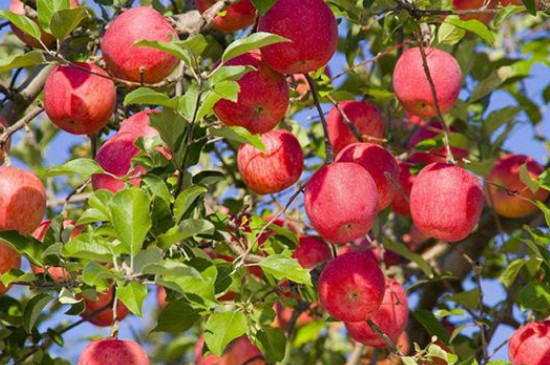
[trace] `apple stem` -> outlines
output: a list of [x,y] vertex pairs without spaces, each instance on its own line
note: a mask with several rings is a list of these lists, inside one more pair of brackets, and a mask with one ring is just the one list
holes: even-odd
[[309,74],[304,74],[304,78],[305,77],[309,85],[311,93],[323,127],[324,135],[326,162],[328,164],[334,161],[333,149],[328,136],[328,129],[326,120],[322,109],[320,103],[319,98],[316,87],[315,82]]

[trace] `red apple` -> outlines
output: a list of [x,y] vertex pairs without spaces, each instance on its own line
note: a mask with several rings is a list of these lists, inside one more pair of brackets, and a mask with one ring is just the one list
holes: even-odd
[[384,298],[385,286],[384,275],[376,263],[369,254],[360,252],[350,252],[331,260],[321,274],[318,285],[318,291],[320,302],[330,315],[338,320],[350,322],[364,321],[378,311]]
[[423,233],[437,239],[450,242],[460,241],[468,236],[478,223],[483,207],[483,196],[482,187],[479,179],[467,171],[459,167],[442,163],[434,163],[425,167],[417,176],[413,185],[410,197],[410,206],[412,219],[416,227]]
[[[88,316],[107,305],[112,301],[114,292],[112,285],[106,292],[101,293],[97,293],[98,299],[95,301],[88,299],[84,299],[85,306],[85,310],[80,314],[83,318]],[[112,307],[85,319],[89,322],[97,326],[104,327],[112,325],[114,317]],[[129,311],[125,305],[118,299],[116,309],[117,320],[122,321],[129,313]],[[76,298],[82,298],[82,294],[78,294]]]
[[[256,16],[256,9],[250,0],[244,0],[226,7],[222,15],[218,15],[215,17],[213,27],[219,30],[230,33],[247,27],[253,24]],[[196,7],[201,14],[203,13],[215,4],[218,0],[195,0]]]
[[[0,275],[8,272],[12,269],[19,269],[21,265],[21,256],[14,250],[9,246],[3,243],[0,243]],[[4,294],[12,287],[10,286],[6,287],[4,284],[0,283],[0,295]]]
[[330,248],[327,243],[319,237],[305,235],[300,237],[299,242],[292,256],[297,259],[300,265],[305,268],[310,269],[323,262],[330,260],[332,257],[332,253]]
[[242,126],[254,134],[265,133],[275,128],[284,117],[288,107],[289,98],[288,93],[288,86],[284,76],[271,70],[262,60],[259,52],[250,52],[228,61],[227,66],[253,66],[256,70],[245,73],[238,81],[240,87],[237,103],[224,99],[217,102],[214,107],[214,111],[222,123],[229,126]]
[[139,344],[133,341],[126,341],[114,339],[105,339],[91,342],[84,350],[78,360],[78,365],[105,365],[109,364],[124,365],[151,365],[147,354],[145,351]]
[[531,322],[517,329],[510,339],[509,346],[509,359],[513,365],[545,365],[550,364],[550,321],[542,321],[538,322]]
[[111,74],[118,78],[137,82],[156,83],[168,76],[179,62],[178,58],[166,52],[149,47],[133,46],[134,43],[144,40],[154,41],[169,42],[173,39],[178,39],[178,35],[168,21],[157,11],[149,7],[139,6],[126,11],[114,19],[108,28],[101,42],[102,53],[107,67]]
[[262,352],[254,345],[250,341],[246,335],[238,338],[228,345],[223,356],[222,357],[219,365],[240,365],[244,364],[251,365],[266,365]]
[[[432,122],[417,129],[411,136],[408,142],[408,148],[414,148],[422,141],[435,138],[436,137],[443,138],[441,123],[436,122]],[[422,151],[415,152],[410,156],[409,161],[415,163],[422,163],[427,164],[435,162],[446,162],[446,147],[441,147],[439,148],[433,148],[425,152],[420,152]],[[455,159],[460,160],[467,157],[469,153],[468,150],[460,147],[451,146],[451,150]],[[456,128],[450,127],[449,130],[450,134],[456,132]]]
[[100,131],[107,123],[113,114],[116,106],[116,93],[115,86],[112,80],[89,73],[94,72],[107,76],[106,72],[99,67],[89,63],[77,62],[78,66],[89,71],[87,72],[72,66],[58,65],[49,75],[46,82],[44,92],[44,105],[47,115],[55,125],[67,132],[79,135],[89,135]]
[[487,179],[489,182],[486,187],[487,202],[494,207],[493,208],[497,214],[507,218],[522,218],[530,215],[538,211],[537,207],[528,200],[545,202],[549,195],[548,191],[541,189],[534,193],[521,181],[520,174],[520,168],[525,164],[530,176],[535,179],[544,171],[543,167],[531,157],[517,154],[508,154],[497,161],[489,174]]
[[[520,0],[499,0],[500,4],[504,7],[505,7],[509,5],[523,6],[524,5],[522,1]],[[537,3],[538,3],[538,1],[534,2]]]
[[157,114],[161,111],[154,109],[149,110],[145,110],[137,113],[122,122],[119,129],[118,134],[128,133],[137,137],[137,138],[146,136],[149,137],[155,137],[159,135],[158,131],[154,128],[150,126],[150,114]]
[[250,144],[242,144],[239,149],[237,159],[239,171],[245,184],[253,191],[258,194],[266,194],[279,192],[293,185],[299,179],[303,169],[303,153],[299,142],[295,136],[290,132],[285,130],[276,130],[262,134],[261,138],[265,148],[265,153]]
[[304,194],[305,211],[313,227],[327,240],[336,244],[342,244],[358,238],[368,233],[374,224],[378,209],[378,194],[374,180],[365,169],[355,163],[338,162],[324,166],[311,177],[306,186]]
[[[28,35],[12,24],[10,26],[15,35],[22,41],[28,45],[35,48],[43,48],[39,41],[32,37]],[[11,0],[8,10],[18,15],[26,15],[25,7],[24,3],[20,0]],[[44,45],[48,47],[55,41],[55,37],[51,34],[44,32],[41,28],[41,40]],[[79,5],[76,0],[70,0],[70,8],[77,8]]]
[[[406,293],[402,285],[393,279],[387,277],[386,282],[386,287],[383,301],[379,309],[370,318],[390,339],[395,344],[405,329],[408,319],[409,314]],[[346,322],[346,327],[350,335],[354,340],[371,347],[388,347],[383,338],[372,330],[366,321],[360,322]]]
[[[380,247],[373,247],[369,241],[364,238],[354,240],[354,244],[346,246],[340,247],[338,250],[338,255],[343,255],[349,252],[363,252],[369,255],[371,259],[378,263],[382,260],[382,251]],[[402,263],[402,257],[393,251],[386,249],[384,251],[384,265],[387,267],[398,265]]]
[[[282,330],[286,330],[293,316],[295,309],[291,307],[287,307],[283,306],[280,302],[275,302],[274,308],[276,313],[276,317],[274,321],[274,327],[278,327],[282,329]],[[313,319],[307,311],[300,314],[297,318],[295,324],[296,327],[301,327],[311,322]]]
[[[398,60],[395,66],[393,74],[393,87],[396,95],[405,110],[420,117],[430,118],[437,115],[431,88],[425,73],[421,52],[418,46],[405,51]],[[448,53],[437,48],[425,48],[428,66],[435,88],[438,105],[442,113],[447,112],[454,104],[458,97],[462,82],[462,75],[460,67],[455,58]]]
[[[363,136],[368,136],[377,139],[384,139],[385,123],[379,110],[375,106],[363,101],[343,101],[338,104],[349,119],[356,127]],[[327,123],[329,138],[332,145],[333,149],[336,154],[348,145],[359,142],[346,123],[343,116],[335,106],[329,113],[327,117]]]
[[400,187],[396,193],[392,202],[392,209],[396,214],[406,216],[410,215],[410,203],[409,205],[410,194],[413,184],[414,180],[416,176],[411,173],[410,169],[413,165],[409,163],[405,162],[399,162],[399,166],[400,170],[399,175],[399,185]]
[[393,156],[385,149],[377,144],[367,143],[355,143],[349,145],[340,152],[336,158],[336,162],[350,162],[359,164],[369,172],[375,183],[377,188],[379,198],[378,209],[383,211],[392,201],[398,192],[396,185],[399,179],[399,167],[397,162]]
[[156,294],[157,304],[159,308],[161,310],[165,308],[167,304],[167,299],[166,301],[167,295],[166,290],[165,288],[161,286],[157,286]]
[[[485,0],[453,0],[453,4],[456,10],[465,10],[478,9],[482,8],[485,3]],[[479,14],[469,14],[459,16],[463,20],[469,20],[474,19],[479,21],[487,25],[491,20],[494,17],[495,13],[481,13]],[[490,1],[487,5],[487,9],[494,9],[498,3],[498,1]]]
[[326,65],[336,50],[338,42],[338,30],[335,17],[330,8],[321,0],[278,0],[265,15],[260,17],[258,25],[258,31],[272,33],[282,36],[290,41],[263,47],[261,50],[264,61],[275,71],[285,74],[302,74],[314,71]]
[[203,357],[203,350],[205,341],[204,336],[200,336],[195,346],[194,354],[195,358],[195,364],[198,365],[219,365],[219,363],[220,359],[216,356],[212,354],[208,355],[207,357]]
[[[3,133],[4,129],[9,127],[9,123],[6,119],[1,116],[0,117],[0,134]],[[4,161],[4,149],[0,148],[0,163],[1,165]],[[9,151],[11,144],[11,138],[9,138],[6,143],[5,148],[8,152]]]
[[46,196],[44,186],[37,176],[32,173],[14,167],[0,166],[0,230],[16,230],[22,233],[30,234],[39,226],[46,211]]

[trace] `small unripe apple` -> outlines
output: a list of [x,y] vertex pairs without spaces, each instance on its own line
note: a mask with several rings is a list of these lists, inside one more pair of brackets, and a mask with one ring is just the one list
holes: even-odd
[[242,126],[254,134],[265,133],[275,128],[284,117],[289,104],[288,85],[284,76],[274,71],[263,62],[258,52],[249,52],[227,62],[227,66],[253,66],[256,70],[247,72],[238,81],[240,88],[237,102],[224,99],[217,102],[214,107],[214,111],[222,123],[229,126]]
[[[3,133],[4,129],[9,127],[9,122],[4,118],[0,116],[0,134]],[[4,149],[0,148],[0,166],[4,161]],[[11,144],[11,138],[9,138],[6,143],[5,149],[8,151],[9,151]]]
[[[0,275],[8,272],[12,269],[19,269],[21,265],[21,256],[14,250],[9,246],[5,244],[0,242]],[[0,296],[6,293],[11,287],[11,286],[6,287],[4,284],[0,283]]]
[[385,289],[385,281],[384,276],[378,265],[369,254],[361,252],[350,252],[331,260],[321,274],[318,284],[318,291],[320,302],[330,315],[339,321],[354,322],[364,321],[378,311],[383,301]]
[[77,66],[90,72],[68,65],[59,65],[48,76],[44,91],[44,105],[47,115],[55,125],[69,133],[79,135],[89,135],[100,131],[107,123],[114,112],[116,105],[116,93],[115,86],[112,80],[90,73],[91,72],[97,73],[107,76],[106,72],[99,67],[89,63],[77,62]]
[[[339,103],[340,108],[344,111],[345,114],[360,132],[362,136],[372,137],[371,143],[376,143],[376,139],[380,140],[384,138],[385,123],[378,108],[364,101],[344,101]],[[339,153],[342,149],[351,144],[359,142],[346,123],[342,114],[335,106],[329,113],[327,117],[327,124],[329,139],[335,153]]]
[[220,359],[216,356],[212,354],[208,355],[205,357],[203,357],[203,350],[205,342],[204,336],[201,335],[198,339],[194,349],[195,363],[197,365],[219,365],[219,363]]
[[231,342],[225,350],[225,352],[220,361],[219,365],[240,365],[244,364],[251,365],[266,365],[266,362],[262,353],[254,344],[252,344],[247,336],[242,336]]
[[482,187],[479,179],[467,171],[459,167],[442,163],[434,163],[427,166],[417,175],[413,185],[410,197],[410,206],[413,223],[423,233],[437,239],[450,242],[460,241],[468,236],[478,223],[483,207],[483,196]]
[[[28,35],[12,24],[10,26],[15,35],[22,41],[28,45],[35,48],[43,48],[39,41],[29,35]],[[11,0],[8,10],[18,15],[25,15],[25,4],[20,0]],[[48,47],[55,41],[55,37],[41,29],[41,40],[44,45]],[[77,8],[79,5],[76,0],[70,0],[70,8]]]
[[[406,293],[402,285],[393,279],[387,277],[385,292],[383,301],[379,309],[370,318],[390,339],[395,344],[405,329],[408,319],[409,314]],[[387,344],[381,336],[374,332],[365,320],[360,322],[346,322],[346,327],[350,335],[354,340],[371,347],[387,347]]]
[[261,50],[264,61],[275,71],[285,74],[305,74],[316,70],[326,65],[336,50],[338,42],[338,31],[336,19],[332,11],[323,0],[278,0],[268,11],[265,15],[261,16],[258,23],[258,31],[272,33],[282,36],[290,41],[263,47]]
[[513,365],[545,365],[550,364],[550,321],[542,321],[538,322],[531,322],[517,329],[510,339],[509,346],[509,359]]
[[379,198],[378,209],[383,211],[392,201],[398,192],[396,185],[399,179],[399,167],[397,162],[393,156],[385,149],[379,145],[370,143],[355,143],[349,145],[340,152],[336,158],[336,162],[350,162],[359,164],[369,172],[375,183],[377,188]]
[[399,215],[406,216],[410,215],[410,202],[409,204],[410,194],[414,180],[416,176],[411,173],[410,169],[413,165],[407,162],[399,162],[399,166],[400,170],[399,175],[399,188],[393,199],[392,204],[392,209],[395,213]]
[[105,339],[103,340],[93,341],[85,348],[78,360],[78,365],[105,365],[109,364],[124,365],[151,365],[147,354],[145,351],[139,344],[133,341],[126,341],[114,339]]
[[14,167],[0,166],[0,230],[16,230],[22,233],[30,234],[39,226],[46,211],[46,196],[44,186],[37,176],[32,173]]
[[[433,122],[420,127],[410,136],[408,143],[408,148],[414,148],[421,142],[425,140],[432,139],[437,137],[441,138],[443,137],[441,124],[437,122]],[[433,148],[425,152],[419,151],[415,152],[410,156],[409,161],[415,163],[422,163],[427,164],[435,162],[446,162],[446,147],[441,147],[439,148]],[[467,157],[469,153],[467,149],[451,145],[451,151],[455,160],[460,160]],[[449,134],[456,133],[456,129],[451,126],[449,129]]]
[[341,244],[354,240],[368,233],[374,224],[378,210],[378,194],[375,183],[370,174],[362,167],[357,164],[344,162],[337,162],[324,166],[312,175],[305,188],[304,197],[305,211],[312,225],[321,236],[332,243]]
[[[453,0],[453,4],[456,10],[474,10],[482,8],[485,4],[485,0]],[[479,14],[468,14],[460,15],[461,20],[469,20],[474,19],[479,21],[487,25],[491,20],[494,17],[495,13],[481,13]],[[486,6],[487,9],[494,9],[499,2],[491,0]]]
[[266,194],[279,192],[291,186],[299,179],[303,169],[303,155],[301,147],[298,140],[291,132],[284,130],[276,130],[262,134],[261,138],[265,148],[265,153],[250,144],[242,144],[239,149],[237,159],[239,171],[245,184],[253,191],[258,194]]
[[[428,118],[435,117],[437,114],[431,88],[423,66],[423,61],[420,49],[415,47],[405,51],[398,60],[395,66],[393,74],[393,87],[396,95],[405,110],[418,116]],[[428,68],[435,88],[437,100],[441,113],[447,112],[454,104],[458,98],[462,82],[462,75],[460,67],[455,58],[448,53],[437,48],[425,48]]]
[[[84,318],[109,304],[113,299],[114,289],[111,285],[106,292],[101,293],[97,293],[98,300],[94,301],[90,299],[84,299],[85,309],[80,315]],[[112,308],[107,309],[86,319],[87,321],[99,327],[104,327],[112,325],[114,317]],[[119,300],[117,302],[116,312],[117,320],[122,321],[130,313],[127,307]],[[76,298],[82,298],[82,294],[78,294]]]
[[108,70],[114,77],[136,82],[154,83],[159,82],[169,75],[178,63],[178,58],[166,52],[149,47],[133,46],[134,43],[144,40],[154,41],[169,42],[173,39],[178,39],[177,33],[166,19],[157,11],[149,7],[139,6],[126,11],[114,19],[108,28],[101,42],[102,54]]
[[332,257],[332,253],[330,248],[326,242],[319,237],[313,236],[307,236],[305,235],[300,237],[299,242],[292,256],[297,259],[300,265],[305,268],[310,269],[323,262],[330,260]]
[[[256,16],[256,9],[250,0],[243,0],[225,8],[222,15],[217,15],[214,19],[214,28],[228,33],[243,29],[253,24]],[[203,13],[215,4],[218,0],[195,0],[196,7],[201,14]]]
[[541,188],[535,194],[523,183],[520,177],[520,170],[522,165],[526,164],[527,170],[532,179],[536,179],[544,170],[543,166],[527,155],[509,154],[497,160],[487,178],[489,182],[486,187],[487,202],[491,205],[497,214],[507,218],[522,218],[530,215],[538,211],[538,207],[528,200],[545,202],[549,195],[548,191]]

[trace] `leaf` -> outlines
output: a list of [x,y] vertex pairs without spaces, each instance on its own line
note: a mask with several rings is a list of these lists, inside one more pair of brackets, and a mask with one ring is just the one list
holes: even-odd
[[258,49],[262,47],[274,44],[283,42],[287,42],[291,41],[278,35],[262,32],[257,32],[249,36],[241,38],[231,43],[225,50],[222,56],[222,62],[226,62],[232,59],[252,50]]
[[531,191],[534,195],[539,189],[539,185],[536,182],[531,176],[527,168],[527,164],[525,163],[523,164],[522,164],[519,170],[519,175],[521,182],[523,182]]
[[123,102],[124,106],[134,104],[151,105],[162,106],[173,109],[177,108],[178,101],[174,98],[170,98],[166,93],[162,93],[151,89],[146,87],[141,87],[126,95]]
[[151,201],[150,197],[144,190],[137,188],[129,188],[116,193],[109,205],[111,213],[114,229],[126,252],[134,256],[141,250],[143,243],[151,226],[151,218],[149,213]]
[[146,285],[139,283],[135,281],[131,281],[124,285],[124,282],[117,282],[117,288],[116,292],[117,296],[128,309],[133,313],[141,317],[142,313],[143,302],[147,296],[147,289]]
[[32,37],[37,40],[41,40],[41,32],[39,26],[31,19],[23,15],[19,15],[9,11],[5,10],[0,10],[0,18],[6,19],[16,27],[22,31],[26,34]]
[[272,275],[277,279],[288,279],[294,282],[302,284],[311,285],[311,278],[309,272],[305,269],[301,267],[297,260],[281,255],[270,255],[261,261],[259,264],[263,271]]
[[283,332],[280,328],[268,328],[261,329],[256,335],[256,343],[264,356],[267,363],[274,363],[283,360],[284,356],[285,356],[286,338]]
[[536,1],[534,0],[522,0],[522,2],[525,6],[529,14],[534,15],[536,15]]
[[402,356],[401,359],[404,365],[418,365],[417,361],[412,357],[406,356]]
[[258,11],[261,15],[265,15],[268,10],[275,4],[276,0],[252,0],[252,2],[254,6]]
[[209,128],[210,133],[215,136],[221,137],[241,143],[245,143],[250,144],[258,149],[263,152],[266,152],[265,147],[261,139],[260,135],[251,134],[248,130],[243,127],[231,127],[213,128]]
[[91,159],[87,158],[77,158],[79,159],[74,159],[67,162],[61,166],[54,166],[48,170],[48,175],[51,176],[64,175],[77,174],[81,176],[82,178],[87,179],[92,175],[98,173],[104,173],[103,168],[95,161]]
[[203,219],[186,219],[181,222],[178,226],[172,228],[166,233],[160,236],[158,240],[158,245],[163,249],[167,249],[172,245],[194,236],[205,233],[209,233],[213,232],[215,227],[212,223],[207,220]]
[[520,258],[522,259],[517,259],[510,263],[501,274],[499,278],[502,283],[503,283],[505,287],[509,288],[515,280],[522,267],[527,263],[526,259]]
[[448,16],[444,23],[450,24],[457,27],[473,33],[477,35],[487,42],[491,44],[495,43],[495,37],[493,32],[488,29],[486,25],[479,21],[475,19],[465,20],[460,19],[458,16]]
[[224,80],[226,81],[221,81],[215,84],[213,90],[217,96],[222,99],[226,99],[233,102],[237,102],[240,89],[239,85],[236,81]]
[[160,198],[167,203],[171,203],[172,199],[172,196],[164,180],[155,175],[147,175],[142,178],[142,182],[147,186],[148,186],[152,193],[156,196]]
[[79,258],[99,261],[108,262],[112,262],[112,252],[104,245],[96,241],[91,233],[80,234],[71,240],[62,247],[63,256],[70,258]]
[[453,45],[457,43],[465,36],[466,32],[464,29],[460,28],[448,23],[443,22],[439,28],[437,35],[439,45]]
[[436,318],[433,313],[427,310],[422,309],[413,312],[414,317],[426,330],[431,336],[436,336],[447,344],[449,343],[449,335],[446,329]]
[[481,297],[479,287],[472,290],[459,292],[449,296],[446,299],[457,303],[469,309],[474,310],[479,308]]
[[154,113],[150,115],[150,125],[154,128],[158,130],[161,138],[172,152],[173,162],[178,169],[182,166],[183,153],[185,151],[184,140],[185,133],[187,126],[186,121],[172,109],[165,109],[160,113]]
[[45,246],[39,241],[34,238],[29,236],[25,236],[20,233],[16,231],[0,231],[0,241],[5,244],[9,246],[20,254],[26,257],[35,265],[42,267],[42,259]]
[[46,61],[42,52],[38,50],[34,50],[24,54],[5,56],[0,59],[0,72],[5,72],[17,68],[23,68],[27,67],[32,66],[46,62]]
[[508,106],[501,109],[492,112],[486,119],[484,123],[485,130],[489,136],[493,134],[499,127],[512,121],[519,113],[522,109],[519,107],[512,107]]
[[401,243],[390,239],[387,237],[383,237],[383,244],[386,249],[393,251],[404,258],[417,264],[419,268],[423,271],[425,275],[431,278],[434,276],[432,269],[428,263],[421,256],[417,254],[412,252],[408,247]]
[[38,18],[41,28],[47,32],[51,34],[50,25],[51,20],[54,14],[59,11],[65,9],[69,9],[71,4],[69,0],[37,0],[37,6]]
[[134,46],[143,47],[148,47],[158,49],[167,52],[180,59],[188,66],[192,68],[196,67],[195,62],[195,58],[201,55],[207,48],[208,44],[205,38],[200,34],[192,37],[184,41],[177,41],[167,42],[143,40],[134,43]]
[[210,351],[217,356],[221,356],[227,345],[233,340],[245,334],[247,329],[247,321],[245,315],[240,311],[230,311],[226,312],[217,312],[211,315],[206,323],[205,332],[205,341]]
[[191,185],[180,193],[177,197],[174,206],[174,215],[175,221],[179,224],[181,220],[195,201],[201,196],[205,194],[208,190],[207,188],[201,185]]
[[88,13],[86,7],[80,7],[72,9],[67,9],[56,12],[52,17],[50,24],[50,28],[53,34],[57,39],[62,40],[66,38],[72,31],[78,27],[82,20],[88,17]]
[[158,332],[166,332],[174,334],[178,334],[183,333],[192,327],[200,318],[199,311],[193,308],[183,299],[168,302],[166,307],[162,311],[158,317],[157,324],[153,331]]
[[519,291],[518,296],[518,300],[519,304],[528,309],[546,312],[550,306],[550,287],[547,285],[534,282],[530,282]]
[[23,318],[23,322],[25,330],[30,334],[38,318],[43,311],[47,304],[55,298],[49,295],[44,293],[40,293],[32,298],[26,305],[24,311]]
[[214,73],[211,78],[211,83],[215,85],[220,82],[226,80],[235,81],[239,80],[242,76],[248,72],[255,70],[255,68],[251,66],[247,65],[238,65],[236,66],[227,66],[219,67]]

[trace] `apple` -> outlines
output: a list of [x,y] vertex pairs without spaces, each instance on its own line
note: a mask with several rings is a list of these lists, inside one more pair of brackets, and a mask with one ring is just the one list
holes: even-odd
[[159,135],[159,132],[154,128],[150,126],[150,115],[160,113],[160,110],[151,109],[149,110],[145,110],[137,113],[122,122],[119,129],[118,134],[128,133],[137,137],[155,137]]
[[[15,35],[22,41],[29,46],[36,48],[43,48],[39,41],[29,35],[28,35],[12,24],[10,26]],[[11,0],[8,10],[18,15],[26,15],[25,4],[20,0]],[[44,45],[48,47],[55,41],[55,37],[41,29],[41,40]],[[79,5],[76,0],[70,0],[70,8],[77,8]]]
[[[0,134],[3,133],[4,130],[9,127],[9,123],[6,119],[1,116],[0,117]],[[4,149],[0,148],[0,166],[4,161]],[[11,138],[9,138],[6,143],[5,147],[6,151],[9,151],[11,144]]]
[[262,353],[255,345],[251,343],[247,336],[242,336],[231,342],[225,350],[220,362],[219,365],[240,365],[244,364],[251,365],[266,365],[266,362]]
[[[0,275],[8,272],[12,269],[19,269],[21,265],[21,256],[13,249],[9,246],[3,243],[0,243]],[[6,293],[11,287],[11,286],[6,287],[4,284],[0,283],[0,296]]]
[[[39,274],[46,273],[52,278],[54,282],[61,283],[66,281],[70,279],[70,275],[64,268],[60,267],[50,267],[44,268],[36,266],[31,264],[31,269],[34,274]],[[42,242],[49,228],[51,224],[51,220],[44,220],[40,225],[33,233],[34,238]],[[69,239],[71,239],[78,235],[83,230],[84,226],[76,226],[71,233]],[[65,220],[63,223],[64,230],[68,228],[75,225],[75,221],[71,220]]]
[[[436,122],[432,122],[426,125],[421,126],[410,136],[408,143],[408,147],[413,149],[422,141],[435,138],[437,137],[442,138],[442,128],[440,123]],[[445,147],[438,148],[433,148],[425,152],[417,151],[410,156],[409,161],[415,163],[422,163],[427,164],[435,162],[446,162],[446,156],[447,152]],[[467,149],[451,145],[451,152],[453,153],[453,157],[458,160],[468,157],[469,153]],[[456,129],[451,126],[449,129],[450,135],[456,133]]]
[[157,304],[159,308],[161,310],[165,308],[167,304],[167,295],[166,290],[165,288],[161,286],[157,286],[156,294]]
[[393,210],[396,214],[404,216],[410,216],[410,203],[409,205],[410,194],[413,184],[414,180],[416,176],[411,173],[410,168],[414,165],[407,162],[398,162],[400,170],[398,182],[400,187],[396,193],[393,200],[391,204]]
[[[106,306],[112,301],[114,292],[113,286],[110,286],[106,292],[101,293],[97,293],[98,299],[95,301],[84,298],[85,310],[80,315],[84,318],[90,315],[94,312]],[[112,307],[93,316],[85,319],[89,322],[100,327],[104,327],[112,325],[114,318]],[[116,309],[117,320],[122,321],[129,313],[128,308],[118,299]],[[77,298],[82,298],[82,294],[77,294]]]
[[[520,0],[499,0],[500,4],[504,7],[505,7],[509,5],[523,6],[524,5],[522,1]],[[540,2],[536,1],[535,0],[535,4],[537,4]]]
[[325,166],[311,176],[305,187],[304,196],[305,211],[312,225],[322,237],[334,244],[342,244],[358,238],[369,232],[374,224],[378,210],[378,194],[375,183],[370,174],[362,167],[357,164],[344,162],[336,162]]
[[[274,308],[276,315],[274,322],[274,327],[278,327],[282,329],[282,330],[286,330],[293,316],[295,308],[290,307],[286,307],[279,302],[275,302]],[[309,313],[306,311],[300,314],[297,318],[295,324],[296,327],[301,327],[311,322],[313,319]]]
[[159,82],[169,75],[179,62],[178,58],[166,52],[149,47],[134,46],[133,44],[142,40],[168,42],[173,39],[177,40],[179,36],[167,20],[157,11],[149,7],[140,6],[127,10],[115,18],[109,26],[101,42],[101,49],[107,68],[112,75],[118,78],[136,82],[154,83]]
[[[414,47],[406,50],[397,61],[393,74],[393,87],[396,95],[405,110],[420,117],[430,118],[435,117],[437,113],[430,85],[424,69],[420,48]],[[455,58],[448,53],[437,48],[425,48],[428,68],[435,88],[437,100],[441,113],[447,112],[454,104],[458,98],[462,82],[462,75],[460,67]]]
[[274,70],[283,74],[305,74],[316,70],[326,65],[334,54],[338,43],[338,29],[336,20],[332,11],[323,0],[278,0],[265,14],[259,18],[258,31],[277,34],[291,41],[283,42],[264,47],[261,50],[264,61]]
[[[221,31],[230,33],[247,27],[253,24],[256,16],[256,9],[250,0],[244,0],[224,8],[224,15],[218,15],[215,17],[213,27]],[[218,0],[195,0],[196,7],[201,14],[203,13],[215,4]]]
[[299,142],[295,136],[290,132],[286,130],[276,130],[262,134],[261,138],[265,148],[265,153],[250,144],[243,144],[239,147],[237,158],[238,168],[242,178],[247,187],[254,192],[258,194],[267,194],[279,192],[293,185],[301,176],[303,169],[303,153]]
[[[384,139],[385,122],[378,108],[364,101],[344,101],[339,103],[340,108],[344,111],[345,114],[360,132],[362,136],[368,136],[377,139]],[[342,114],[335,106],[329,113],[326,120],[327,124],[329,139],[332,145],[335,154],[339,153],[342,149],[348,145],[359,142],[346,123]],[[368,141],[372,143],[376,141]]]
[[532,322],[518,328],[514,333],[510,339],[509,346],[509,359],[513,365],[546,365],[550,363],[550,321],[541,321],[539,322]]
[[106,72],[99,67],[89,63],[77,62],[75,64],[89,72],[84,71],[78,68],[68,65],[58,65],[48,76],[44,91],[44,105],[47,115],[54,124],[68,133],[79,135],[90,135],[99,131],[105,126],[115,111],[116,105],[116,92],[113,80],[89,73],[93,72],[108,76]]
[[379,198],[378,209],[383,210],[390,205],[396,194],[398,193],[396,185],[399,179],[399,167],[397,162],[393,156],[385,149],[379,145],[370,143],[354,143],[342,149],[336,158],[336,162],[350,162],[358,164],[364,168],[369,172],[375,183],[377,188]]
[[223,124],[229,126],[242,126],[254,134],[265,133],[275,128],[284,117],[288,107],[289,99],[288,85],[284,76],[270,69],[262,59],[259,52],[249,52],[227,62],[226,66],[253,66],[255,70],[247,72],[238,81],[240,88],[237,102],[224,99],[217,102],[214,107],[214,112]]
[[114,339],[105,339],[91,342],[84,350],[80,356],[77,365],[105,365],[109,364],[124,365],[151,365],[147,354],[145,351],[137,342]]
[[[367,347],[363,359],[369,360],[365,363],[370,364],[376,351],[379,360],[376,363],[376,365],[401,365],[403,364],[400,358],[391,352],[390,349],[378,349]],[[395,344],[402,354],[407,355],[410,350],[409,338],[406,332],[402,332]]]
[[[520,170],[524,163],[531,178],[535,179],[544,171],[544,167],[529,156],[517,154],[508,154],[497,161],[490,172],[487,179],[489,182],[486,187],[487,202],[491,205],[497,214],[507,218],[523,218],[532,214],[538,211],[538,207],[528,200],[545,202],[549,195],[548,190],[540,189],[534,194],[522,181],[520,177]],[[508,193],[510,191],[516,192],[514,194]]]
[[383,301],[385,289],[385,281],[384,276],[378,265],[369,254],[361,252],[350,252],[332,259],[321,273],[318,284],[318,291],[320,302],[329,314],[339,321],[354,322],[364,321],[378,311]]
[[300,237],[300,238],[293,255],[302,267],[309,269],[313,268],[321,263],[332,259],[332,251],[326,242],[319,237],[304,235]]
[[417,250],[421,245],[427,241],[430,237],[422,233],[416,226],[412,225],[409,232],[403,235],[402,240],[403,238],[403,242],[407,244],[409,248],[413,251]]
[[453,165],[442,163],[434,163],[425,167],[417,176],[413,185],[410,197],[410,206],[413,223],[423,233],[429,236],[443,241],[454,242],[466,238],[478,223],[483,207],[483,197],[482,186],[479,179],[464,169]]
[[[406,293],[402,285],[393,279],[387,277],[384,298],[380,307],[370,318],[390,339],[395,344],[405,329],[408,319],[409,314]],[[346,327],[350,336],[356,341],[368,346],[377,348],[388,347],[383,338],[372,330],[366,321],[358,322],[346,322]]]
[[205,357],[203,357],[203,350],[205,342],[204,336],[201,335],[198,339],[194,349],[195,363],[197,365],[219,365],[219,363],[220,359],[216,356],[212,354],[209,355]]
[[46,211],[46,195],[44,186],[38,177],[32,173],[10,166],[0,166],[0,231],[7,230],[16,230],[25,234],[30,234],[39,226]]
[[[382,251],[380,247],[373,247],[369,241],[365,238],[361,238],[354,241],[354,243],[350,245],[340,247],[338,250],[338,255],[342,255],[351,252],[363,252],[369,255],[371,259],[380,264],[382,257]],[[387,267],[395,266],[402,263],[402,257],[393,251],[384,248],[384,265]]]
[[[453,0],[453,4],[456,10],[465,10],[478,9],[482,8],[485,3],[485,0]],[[474,19],[479,21],[487,25],[495,15],[494,13],[481,13],[479,14],[467,14],[459,16],[463,20],[469,20]],[[489,1],[486,8],[489,9],[494,9],[498,3],[498,1]]]

